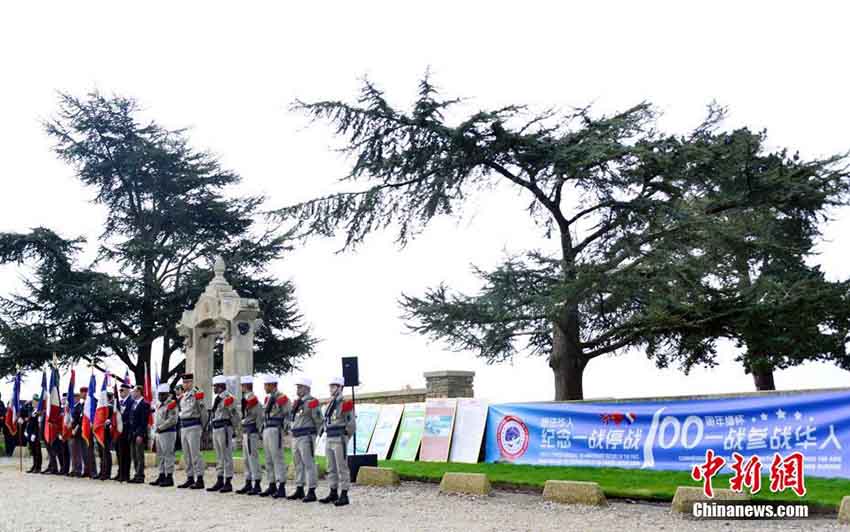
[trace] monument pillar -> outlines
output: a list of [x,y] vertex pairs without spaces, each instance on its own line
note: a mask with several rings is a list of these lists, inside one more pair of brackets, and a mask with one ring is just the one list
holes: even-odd
[[253,374],[253,345],[255,329],[261,324],[259,317],[259,302],[255,299],[241,298],[225,279],[225,263],[219,256],[215,263],[213,278],[193,308],[184,312],[177,330],[185,338],[186,356],[186,371],[194,374],[195,385],[205,392],[207,407],[211,406],[213,398],[211,382],[214,371],[214,360],[213,351],[218,337],[224,338],[222,375],[236,382],[229,389],[241,400],[240,376]]

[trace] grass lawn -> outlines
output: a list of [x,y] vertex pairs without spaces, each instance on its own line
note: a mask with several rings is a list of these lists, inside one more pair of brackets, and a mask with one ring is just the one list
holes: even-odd
[[[702,486],[691,479],[689,472],[636,470],[608,468],[539,466],[503,464],[471,464],[392,461],[380,461],[380,466],[394,469],[402,479],[432,482],[439,482],[445,472],[459,472],[484,473],[496,487],[529,489],[541,492],[546,480],[575,480],[597,482],[608,498],[626,498],[659,501],[671,501],[678,486]],[[806,480],[807,494],[802,500],[789,490],[776,494],[769,492],[769,480],[764,476],[761,491],[752,499],[761,500],[803,502],[825,509],[835,510],[843,496],[850,495],[850,480],[813,477],[809,476]],[[727,488],[731,475],[717,475],[713,481],[714,488]],[[214,451],[203,451],[205,462],[215,463]],[[317,457],[317,461],[323,468],[326,464],[325,457]],[[291,451],[286,449],[286,462],[291,464]],[[260,452],[261,463],[265,463],[262,448]],[[234,456],[241,457],[241,450],[236,450]]]

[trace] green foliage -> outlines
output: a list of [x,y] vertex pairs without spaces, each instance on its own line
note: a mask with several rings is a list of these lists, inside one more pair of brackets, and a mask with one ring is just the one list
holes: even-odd
[[[341,192],[282,209],[276,213],[302,237],[344,235],[344,249],[354,249],[373,231],[394,228],[398,245],[404,245],[438,215],[458,215],[466,202],[480,202],[500,182],[524,191],[528,212],[545,237],[556,239],[558,254],[535,251],[509,258],[493,271],[475,270],[484,285],[476,295],[457,294],[443,284],[418,296],[403,295],[401,303],[409,328],[460,350],[473,350],[490,362],[504,361],[523,351],[547,356],[555,375],[556,399],[582,398],[581,375],[587,363],[597,356],[642,347],[662,365],[678,359],[687,369],[696,364],[714,364],[717,338],[730,336],[748,344],[757,329],[765,341],[758,351],[783,349],[774,363],[821,356],[826,350],[837,356],[847,317],[816,313],[792,326],[760,327],[769,314],[776,324],[787,321],[796,305],[819,300],[824,311],[846,300],[846,286],[826,283],[821,274],[802,262],[817,232],[816,219],[825,207],[839,203],[847,181],[843,156],[810,162],[764,149],[764,137],[744,129],[725,134],[717,130],[725,111],[711,106],[705,121],[685,137],[659,133],[653,108],[645,102],[607,117],[584,107],[565,114],[552,111],[534,113],[522,105],[477,111],[451,123],[446,117],[462,116],[464,101],[442,97],[426,75],[411,109],[404,111],[391,106],[376,85],[366,81],[355,104],[338,101],[297,102],[294,108],[316,120],[328,122],[344,141],[340,150],[354,162],[344,184],[363,184],[361,190]],[[742,290],[731,268],[739,256],[755,270],[783,272],[764,277],[755,290]],[[790,344],[801,334],[813,339],[823,327],[832,327],[830,341],[791,354]],[[803,250],[790,255],[787,246]]]
[[10,373],[17,362],[27,368],[37,367],[55,350],[65,362],[116,355],[140,377],[150,359],[151,343],[161,337],[165,354],[160,371],[163,379],[182,370],[182,363],[171,367],[170,356],[183,346],[175,328],[184,309],[193,304],[211,277],[212,257],[222,255],[228,264],[228,278],[243,297],[259,297],[264,325],[257,333],[255,363],[258,370],[287,371],[301,358],[312,353],[314,342],[297,311],[292,283],[278,281],[266,273],[267,266],[289,249],[286,237],[277,227],[262,229],[254,221],[261,216],[262,197],[225,194],[226,189],[240,183],[239,175],[221,167],[214,155],[191,148],[185,130],[167,130],[153,122],[140,122],[141,111],[135,100],[92,93],[83,99],[61,93],[57,117],[43,124],[58,157],[72,166],[81,182],[95,192],[93,202],[106,208],[107,215],[94,263],[78,264],[83,239],[67,240],[44,228],[25,234],[0,234],[0,261],[36,265],[22,293],[0,300],[2,315],[0,373]]
[[[803,161],[798,154],[790,155],[784,150],[770,151],[765,148],[766,134],[742,129],[723,133],[713,122],[698,132],[687,146],[687,174],[692,187],[686,208],[701,222],[680,236],[680,247],[673,249],[666,260],[680,274],[652,304],[663,319],[676,314],[684,321],[706,325],[683,330],[678,340],[683,343],[708,343],[713,348],[701,358],[693,356],[693,350],[679,350],[676,357],[686,370],[697,364],[714,364],[713,343],[717,337],[732,338],[742,350],[739,358],[748,372],[769,376],[774,368],[784,368],[812,360],[829,360],[844,368],[850,367],[846,351],[850,321],[848,313],[849,283],[829,281],[817,266],[810,265],[829,208],[845,204],[849,185],[846,156],[840,155],[821,160]],[[662,367],[670,362],[666,354],[650,350]],[[714,110],[719,119],[724,113]]]

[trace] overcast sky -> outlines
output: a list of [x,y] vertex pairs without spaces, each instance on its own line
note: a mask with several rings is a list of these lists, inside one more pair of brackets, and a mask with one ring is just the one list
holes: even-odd
[[[92,196],[54,156],[38,121],[56,111],[56,90],[82,95],[93,89],[138,98],[151,117],[171,128],[190,126],[193,145],[211,150],[245,179],[241,191],[266,193],[273,208],[332,191],[348,166],[329,149],[337,144],[326,127],[310,127],[287,107],[295,99],[352,99],[364,74],[385,90],[393,104],[409,104],[419,78],[429,66],[435,82],[448,94],[471,98],[469,110],[514,103],[565,108],[592,103],[601,111],[612,111],[649,99],[663,112],[663,128],[682,132],[696,125],[713,99],[731,108],[729,125],[768,129],[771,144],[798,149],[809,158],[850,149],[846,127],[850,121],[847,22],[850,10],[839,3],[763,2],[709,2],[698,8],[683,2],[461,2],[380,2],[264,3],[151,1],[142,3],[75,2],[6,2],[0,9],[0,180],[0,231],[24,231],[37,226],[51,227],[66,237],[84,235],[94,244],[105,214],[89,202]],[[376,235],[355,253],[335,254],[340,242],[314,240],[273,266],[273,272],[296,283],[300,307],[322,344],[302,369],[318,383],[339,372],[339,356],[359,355],[363,392],[424,386],[423,371],[442,369],[474,370],[476,395],[494,400],[544,400],[553,397],[552,375],[542,358],[519,357],[511,364],[487,366],[470,353],[454,353],[405,331],[396,301],[402,292],[417,294],[440,281],[471,292],[477,285],[469,264],[492,268],[508,252],[549,245],[523,213],[528,197],[499,193],[484,198],[459,219],[440,220],[404,250],[392,245],[392,234]],[[660,371],[638,351],[592,360],[585,373],[585,397],[626,397],[753,390],[752,380],[734,360],[735,348],[724,345],[718,368],[694,370],[688,377],[675,369]],[[850,212],[834,212],[817,260],[832,279],[849,276]],[[779,389],[847,386],[849,373],[821,364],[809,364],[775,374]],[[0,294],[19,287],[18,269],[0,266]],[[25,391],[35,391],[37,378],[30,375]],[[0,388],[7,400],[11,389],[5,382]]]

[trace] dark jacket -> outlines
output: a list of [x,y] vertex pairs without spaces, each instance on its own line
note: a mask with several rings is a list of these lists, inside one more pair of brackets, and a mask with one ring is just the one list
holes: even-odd
[[126,399],[119,399],[119,408],[121,412],[122,423],[125,430],[121,434],[120,439],[126,439],[130,437],[131,415],[131,407],[133,403],[132,397],[128,395]]
[[71,414],[72,436],[78,440],[82,440],[83,437],[82,424],[84,412],[84,402],[79,402],[75,404]]
[[128,408],[130,417],[129,424],[130,429],[128,432],[133,438],[140,436],[147,440],[148,432],[148,420],[150,412],[150,405],[144,399],[140,399],[133,409],[133,407]]

